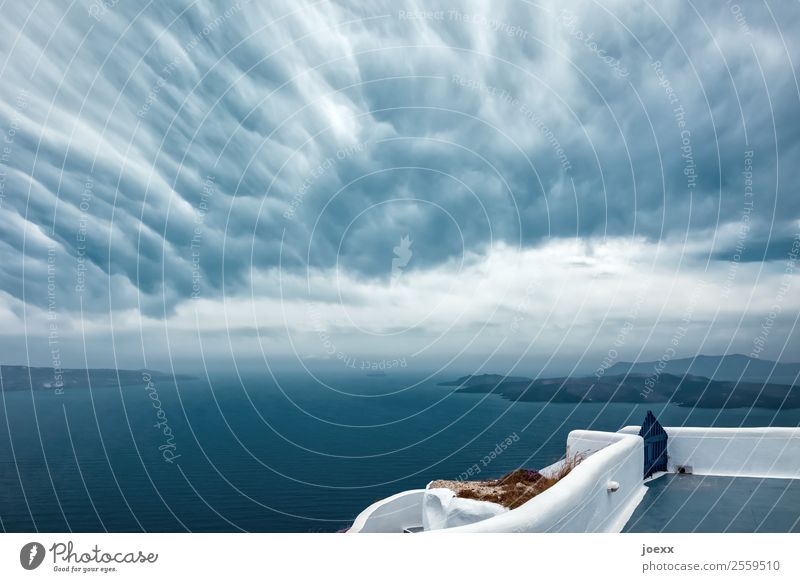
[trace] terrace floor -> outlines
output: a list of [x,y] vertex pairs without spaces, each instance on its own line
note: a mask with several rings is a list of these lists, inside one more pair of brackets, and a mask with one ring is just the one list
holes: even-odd
[[704,532],[708,533],[727,532],[800,532],[800,480],[708,476],[667,474],[646,484],[649,490],[625,527],[623,532]]

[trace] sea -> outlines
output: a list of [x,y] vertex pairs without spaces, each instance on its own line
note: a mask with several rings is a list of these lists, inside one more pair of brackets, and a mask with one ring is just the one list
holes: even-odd
[[662,403],[618,404],[551,404],[508,401],[491,394],[459,394],[437,383],[455,378],[411,374],[363,375],[305,373],[209,376],[188,380],[151,380],[145,375],[139,385],[110,388],[74,388],[59,394],[52,391],[0,392],[0,528],[7,532],[229,532],[334,532],[349,526],[358,513],[373,502],[406,489],[422,488],[433,479],[494,478],[518,467],[541,468],[564,456],[567,433],[574,429],[618,430],[621,426],[640,424],[650,409],[664,425],[709,426],[798,426],[800,411],[691,409]]

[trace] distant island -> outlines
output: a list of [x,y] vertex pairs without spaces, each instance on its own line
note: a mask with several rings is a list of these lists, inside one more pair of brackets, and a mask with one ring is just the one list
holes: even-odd
[[733,381],[766,382],[778,384],[792,385],[797,384],[800,373],[800,363],[779,363],[774,361],[754,358],[740,354],[721,356],[700,355],[694,358],[685,358],[670,360],[663,364],[659,362],[618,362],[604,371],[608,375],[622,375],[630,373],[651,375],[657,365],[664,366],[662,372],[674,375],[683,375],[688,374],[720,381]]
[[[780,364],[738,356],[702,356],[695,359],[676,360],[663,367],[654,362],[636,363],[618,363],[606,369],[604,373],[586,377],[565,377],[536,379],[489,374],[465,376],[453,381],[443,382],[438,385],[457,387],[456,393],[492,393],[513,401],[568,403],[593,403],[616,402],[624,403],[669,402],[685,407],[714,408],[742,408],[791,409],[800,408],[800,386],[796,385],[800,364]],[[701,370],[710,376],[691,374],[690,371]],[[778,378],[786,383],[775,382],[775,370],[779,371]],[[748,366],[746,360],[753,360]]]
[[174,375],[157,371],[144,370],[102,369],[68,369],[44,367],[33,367],[9,365],[0,365],[0,389],[5,392],[35,390],[59,390],[75,388],[105,388],[143,384],[145,375],[149,375],[151,381],[167,381],[193,379],[190,375]]

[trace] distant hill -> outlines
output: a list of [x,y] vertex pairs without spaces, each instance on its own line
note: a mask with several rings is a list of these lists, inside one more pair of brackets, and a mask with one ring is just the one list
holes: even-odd
[[[676,375],[683,375],[688,374],[705,377],[713,380],[724,381],[765,382],[790,385],[796,383],[800,372],[800,363],[778,363],[773,361],[752,358],[741,354],[720,356],[709,356],[701,355],[694,358],[686,358],[669,360],[661,372]],[[612,376],[629,374],[653,374],[657,361],[632,363],[628,362],[618,362],[606,370],[606,374]]]
[[752,408],[783,409],[800,408],[800,387],[771,383],[718,381],[699,376],[662,373],[657,377],[649,374],[607,375],[600,377],[565,377],[533,380],[529,379],[508,378],[498,375],[468,376],[453,382],[442,384],[458,386],[457,393],[493,393],[510,400],[536,402],[572,403],[590,402],[597,403],[609,402],[646,403],[671,402],[682,407],[715,408]]
[[181,375],[174,376],[163,372],[144,370],[90,369],[64,369],[56,370],[52,368],[3,365],[0,368],[0,381],[2,391],[49,390],[79,388],[102,388],[146,384],[145,373],[153,381],[173,381],[173,379],[191,379],[191,376]]

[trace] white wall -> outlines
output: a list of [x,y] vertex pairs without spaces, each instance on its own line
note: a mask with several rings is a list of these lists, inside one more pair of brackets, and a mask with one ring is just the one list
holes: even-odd
[[423,499],[422,516],[422,524],[425,531],[455,527],[485,520],[509,511],[509,509],[497,503],[457,497],[454,491],[447,488],[427,488]]
[[347,533],[400,533],[405,527],[417,527],[422,525],[422,505],[425,489],[416,489],[402,492],[374,503],[360,513]]
[[[665,427],[668,437],[668,471],[675,471],[678,465],[690,465],[694,474],[728,476],[800,479],[800,428],[745,428]],[[620,434],[637,434],[640,428],[628,426],[620,430]]]
[[579,455],[588,456],[608,446],[628,437],[629,435],[618,432],[607,432],[584,430],[574,430],[569,433],[567,441],[567,456],[572,457]]
[[[617,433],[577,430],[568,434],[567,449],[569,455],[582,454],[590,455],[557,484],[518,508],[480,522],[436,531],[449,532],[620,532],[647,491],[642,482],[643,460],[643,442],[636,427],[626,427]],[[691,465],[695,474],[800,479],[800,428],[722,428],[664,427],[668,435],[668,470],[675,471],[677,465]],[[421,525],[424,489],[403,492],[374,504],[359,515],[350,532],[399,532],[405,527]],[[617,492],[608,492],[607,485],[610,480],[620,484]],[[559,468],[559,462],[541,471],[550,472]]]
[[[555,485],[516,509],[484,521],[460,527],[437,530],[441,532],[620,532],[647,491],[642,482],[643,460],[643,440],[638,436],[588,431],[572,431],[568,439],[568,449],[571,455],[582,451],[593,452]],[[619,490],[610,493],[606,487],[610,481],[619,482]]]

